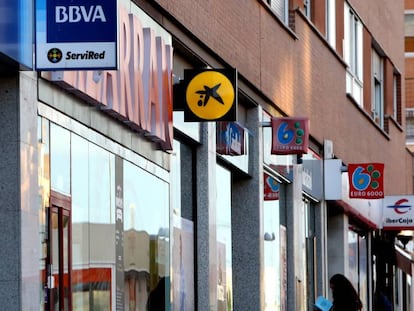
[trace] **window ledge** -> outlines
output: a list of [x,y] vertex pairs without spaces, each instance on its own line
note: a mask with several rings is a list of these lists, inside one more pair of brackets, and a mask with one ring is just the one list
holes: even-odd
[[359,109],[362,114],[376,127],[387,140],[390,140],[390,137],[388,133],[382,128],[372,119],[370,115],[363,107],[358,104],[352,95],[353,94],[347,93],[346,94],[346,95],[351,101],[357,109]]
[[403,132],[404,130],[402,126],[393,116],[389,115],[385,115],[384,118],[384,119],[388,119],[389,120],[395,125],[397,129],[399,129],[400,132]]
[[322,42],[334,55],[343,65],[346,69],[348,67],[347,63],[344,60],[341,55],[338,54],[334,47],[331,46],[325,37],[319,30],[312,22],[304,13],[300,8],[301,7],[297,7],[295,10],[300,17],[304,20],[311,29],[319,38]]
[[297,40],[298,38],[295,32],[291,29],[287,23],[285,23],[276,15],[275,11],[271,8],[269,4],[268,4],[263,0],[258,0],[262,5],[274,18],[292,37],[293,39]]

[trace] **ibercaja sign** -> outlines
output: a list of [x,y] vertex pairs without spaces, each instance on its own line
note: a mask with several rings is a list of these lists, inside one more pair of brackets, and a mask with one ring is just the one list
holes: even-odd
[[383,230],[414,230],[414,196],[410,195],[402,195],[400,196],[385,196],[383,202]]
[[100,0],[91,2],[86,0],[36,0],[36,70],[107,69],[117,69],[117,0]]

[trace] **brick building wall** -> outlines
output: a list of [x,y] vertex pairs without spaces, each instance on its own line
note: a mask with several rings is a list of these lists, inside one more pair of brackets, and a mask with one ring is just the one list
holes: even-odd
[[[263,100],[260,104],[266,109],[272,112],[277,109],[289,116],[306,116],[310,117],[311,133],[317,144],[322,144],[325,138],[334,141],[335,155],[347,162],[376,161],[385,163],[387,176],[385,184],[386,194],[406,193],[412,189],[411,179],[402,182],[401,178],[412,165],[409,156],[404,148],[405,136],[401,126],[393,122],[388,123],[387,133],[377,127],[370,117],[370,103],[363,103],[366,109],[362,109],[346,95],[345,78],[346,67],[341,57],[341,44],[343,33],[343,1],[337,1],[337,51],[333,50],[324,38],[324,34],[319,30],[298,10],[293,10],[295,23],[293,31],[281,22],[264,2],[260,1],[178,1],[158,0],[157,2],[187,34],[190,38],[213,53],[221,61],[221,65],[236,67],[240,77],[256,88]],[[403,36],[404,22],[401,17],[404,1],[354,1],[349,2],[358,14],[367,31],[384,52],[392,65],[403,77],[404,73],[404,43]],[[404,112],[405,93],[402,88],[401,98]],[[159,20],[167,29],[172,28],[165,20]],[[370,81],[364,81],[365,87],[370,87]]]

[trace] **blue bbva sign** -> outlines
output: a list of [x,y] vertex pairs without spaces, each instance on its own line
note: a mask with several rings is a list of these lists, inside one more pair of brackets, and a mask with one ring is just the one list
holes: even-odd
[[117,0],[37,0],[36,9],[36,68],[40,70],[94,69],[117,69]]

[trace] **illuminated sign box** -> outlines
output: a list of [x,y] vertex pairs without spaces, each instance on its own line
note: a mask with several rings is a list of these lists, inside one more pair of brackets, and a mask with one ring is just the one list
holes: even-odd
[[370,199],[379,199],[384,197],[384,163],[361,163],[359,164],[348,164],[349,190],[349,198]]
[[185,102],[184,109],[184,117],[185,121],[236,121],[237,117],[237,69],[184,69],[184,88],[182,101]]
[[272,143],[271,154],[277,154],[281,155],[292,154],[304,154],[308,152],[309,130],[309,122],[308,118],[296,117],[283,117],[281,118],[273,117],[271,121],[272,133]]
[[224,122],[217,122],[216,129],[216,150],[219,154],[226,155],[241,155],[245,154],[245,132],[244,128],[240,125],[234,122]]
[[117,0],[101,0],[94,2],[83,0],[37,0],[36,5],[36,70],[71,70],[94,69],[117,69]]
[[[172,68],[173,60],[172,38],[170,34],[142,11],[138,7],[134,7],[131,14],[131,9],[120,6],[118,14],[120,29],[127,29],[123,36],[119,36],[119,45],[120,53],[119,70],[85,70],[45,71],[41,73],[43,78],[53,81],[68,91],[85,100],[111,116],[121,121],[132,130],[143,135],[147,139],[157,143],[162,150],[172,150],[173,134],[172,107]],[[142,44],[134,44],[138,42]]]
[[400,196],[385,196],[383,202],[383,230],[414,230],[414,196],[410,195],[402,195]]
[[4,54],[9,58],[31,69],[33,66],[33,30],[33,24],[34,8],[32,0],[21,0],[17,1],[5,0],[0,0],[0,22],[1,26],[0,33],[0,54]]

